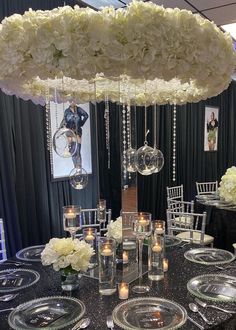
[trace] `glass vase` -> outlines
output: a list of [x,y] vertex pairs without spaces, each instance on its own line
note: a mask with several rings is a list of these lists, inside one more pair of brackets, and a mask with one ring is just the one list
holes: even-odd
[[76,271],[71,268],[66,267],[68,268],[62,269],[60,270],[61,276],[61,287],[63,291],[71,291],[76,290],[79,286],[80,274]]

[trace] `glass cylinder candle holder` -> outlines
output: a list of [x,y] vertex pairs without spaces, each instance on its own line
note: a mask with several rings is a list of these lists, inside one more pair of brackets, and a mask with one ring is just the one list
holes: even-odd
[[[94,249],[95,253],[97,249],[97,229],[93,227],[83,228],[83,238],[87,243],[91,245],[91,247]],[[97,262],[97,253],[96,253],[95,254],[91,257],[90,262],[90,269],[96,267],[98,263]]]
[[100,223],[105,223],[106,219],[106,200],[102,199],[99,199],[98,206],[97,204],[98,214],[98,219]]
[[102,295],[112,295],[115,291],[116,293],[116,283],[115,279],[116,275],[116,241],[113,239],[105,237],[101,237],[99,241],[99,249],[98,253],[99,259],[99,293]]
[[63,226],[64,230],[69,232],[73,240],[75,237],[76,232],[81,228],[81,219],[80,215],[81,211],[81,207],[79,206],[73,205],[69,205],[67,206],[63,206]]
[[129,284],[124,282],[122,282],[118,284],[118,287],[119,299],[128,299],[129,295]]
[[154,234],[152,237],[148,250],[148,278],[153,281],[158,281],[164,278],[163,260],[164,256],[164,237],[160,235]]
[[154,220],[153,222],[152,220],[152,225],[153,233],[159,235],[165,235],[165,221],[161,220]]
[[143,265],[142,260],[143,242],[145,237],[149,237],[150,236],[152,231],[151,220],[151,214],[149,213],[139,212],[141,213],[135,213],[133,217],[133,230],[136,235],[138,242],[138,259],[139,279],[139,284],[134,286],[132,289],[133,292],[138,293],[144,293],[150,290],[149,286],[145,285],[142,284],[142,271]]

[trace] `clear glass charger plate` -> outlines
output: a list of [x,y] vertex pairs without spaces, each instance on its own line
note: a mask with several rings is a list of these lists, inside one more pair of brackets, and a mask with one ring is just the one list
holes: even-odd
[[144,298],[139,298],[131,299],[117,305],[113,311],[112,316],[115,323],[120,327],[127,330],[140,329],[140,330],[145,329],[156,330],[158,329],[167,330],[180,328],[187,320],[187,312],[183,307],[176,303],[172,301],[160,298]]
[[218,199],[219,201],[219,196],[213,193],[211,194],[203,194],[197,195],[195,196],[197,200],[214,200]]
[[32,246],[25,248],[21,250],[16,253],[16,257],[21,260],[26,261],[40,262],[41,260],[41,254],[45,247],[45,245],[38,245],[36,246]]
[[182,240],[179,238],[174,236],[166,235],[165,236],[165,247],[170,247],[178,245],[182,243]]
[[184,253],[184,257],[188,260],[192,262],[198,263],[206,265],[212,265],[225,264],[230,262],[234,260],[236,258],[235,257],[231,252],[224,250],[213,248],[197,248],[195,249],[191,249]]
[[193,295],[203,299],[214,301],[229,302],[236,302],[236,277],[226,275],[222,274],[223,275],[217,274],[205,274],[207,275],[202,275],[191,279],[187,284],[187,288],[189,292]]
[[226,207],[230,205],[231,205],[231,204],[221,200],[217,199],[218,200],[212,199],[204,201],[204,204],[207,205],[219,207],[226,206]]
[[53,330],[59,329],[66,328],[81,319],[85,312],[85,306],[83,302],[75,298],[59,296],[53,297],[46,297],[33,300],[29,301],[18,306],[11,312],[8,318],[8,323],[13,329],[20,330],[34,329]]
[[24,289],[33,285],[38,282],[40,278],[40,274],[37,272],[33,270],[29,269],[11,268],[12,269],[7,269],[0,271],[0,293],[3,292],[12,292]]

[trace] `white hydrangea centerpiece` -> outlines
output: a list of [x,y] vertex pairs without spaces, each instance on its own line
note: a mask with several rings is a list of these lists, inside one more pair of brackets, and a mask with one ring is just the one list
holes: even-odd
[[122,218],[120,215],[115,221],[111,221],[109,225],[107,227],[108,230],[107,231],[106,236],[110,238],[114,238],[118,244],[122,243]]
[[84,241],[81,241],[77,239],[72,240],[71,238],[52,238],[46,246],[41,255],[41,261],[44,266],[53,265],[53,270],[58,271],[64,269],[80,272],[81,271],[87,271],[90,264],[91,257],[94,253],[93,248],[89,244]]
[[232,168],[227,169],[226,173],[222,176],[219,189],[219,193],[220,197],[224,199],[227,202],[231,203],[236,204],[236,167],[234,166],[230,167]]

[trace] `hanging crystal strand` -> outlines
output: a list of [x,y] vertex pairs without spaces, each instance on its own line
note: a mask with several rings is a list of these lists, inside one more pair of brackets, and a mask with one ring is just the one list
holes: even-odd
[[55,87],[54,91],[54,95],[55,109],[55,118],[56,130],[58,130],[58,111],[57,102],[58,104],[57,95],[57,91]]
[[107,152],[108,158],[108,169],[110,169],[110,115],[109,102],[107,93],[106,92],[105,99],[105,109],[104,113],[105,125],[106,145]]
[[154,106],[153,104],[154,119],[154,132],[153,136],[154,142],[154,149],[158,148],[157,147],[157,105],[156,102]]
[[47,145],[47,150],[50,152],[52,152],[52,147],[51,149],[52,144],[51,137],[51,129],[50,112],[50,108],[49,93],[49,89],[50,88],[46,87],[46,92],[45,90],[46,98],[46,102],[45,106],[46,114],[46,127]]
[[123,175],[124,183],[126,184],[127,171],[126,156],[127,145],[126,134],[126,106],[123,98],[122,107],[122,129],[123,135],[122,133],[123,141]]
[[[127,150],[130,150],[131,148],[131,111],[130,102],[128,102],[127,107],[127,123],[126,121],[127,127],[127,143],[128,147]],[[128,178],[131,179],[131,174],[132,173],[128,172]],[[127,169],[127,166],[126,167]]]
[[176,104],[174,104],[173,109],[173,166],[172,179],[174,183],[176,180]]

